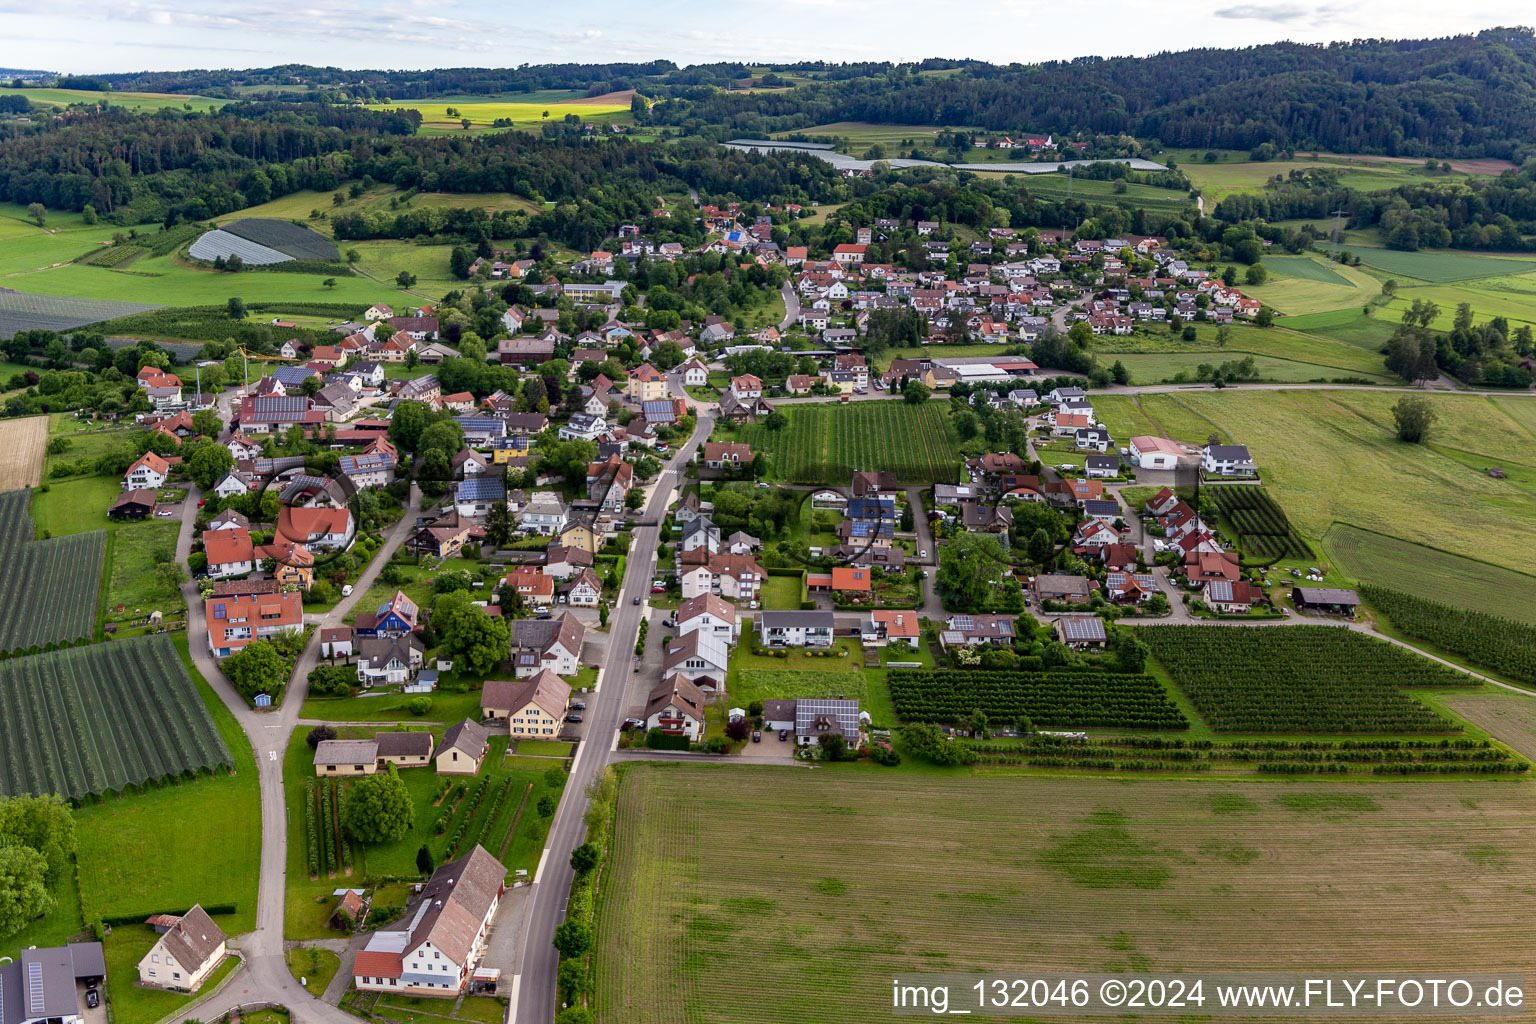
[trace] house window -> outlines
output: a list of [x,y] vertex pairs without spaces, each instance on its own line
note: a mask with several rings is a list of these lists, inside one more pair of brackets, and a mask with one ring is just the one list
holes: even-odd
[[181,977],[180,972],[173,972],[173,979],[180,979]]
[[434,956],[434,960],[440,959],[440,953],[434,951],[433,956]]
[[148,972],[150,977],[156,977],[156,972],[152,967]]
[[159,958],[157,954],[151,956],[152,963],[159,964]]

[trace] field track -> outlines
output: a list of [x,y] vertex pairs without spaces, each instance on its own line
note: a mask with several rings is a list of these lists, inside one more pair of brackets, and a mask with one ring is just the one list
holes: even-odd
[[49,426],[49,418],[44,416],[0,420],[0,492],[36,486],[41,482],[45,450]]

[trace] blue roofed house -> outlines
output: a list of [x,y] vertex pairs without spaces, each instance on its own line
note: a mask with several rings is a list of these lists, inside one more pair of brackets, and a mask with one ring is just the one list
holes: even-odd
[[453,421],[463,429],[465,443],[472,446],[487,446],[492,439],[506,435],[506,425],[499,417],[466,415],[454,417]]
[[392,598],[379,606],[375,613],[359,613],[353,628],[354,637],[398,637],[412,633],[417,628],[420,613],[415,603],[401,591],[397,590]]
[[378,488],[386,486],[389,482],[395,465],[394,457],[387,452],[380,451],[354,455],[342,455],[339,460],[339,468],[349,481],[359,488]]
[[482,516],[487,515],[491,507],[499,502],[505,504],[507,497],[505,485],[500,476],[486,474],[467,478],[454,484],[454,499],[456,509],[461,516]]
[[293,392],[301,388],[304,381],[311,377],[323,378],[323,374],[316,370],[303,366],[283,366],[275,369],[271,375],[284,386],[284,391]]

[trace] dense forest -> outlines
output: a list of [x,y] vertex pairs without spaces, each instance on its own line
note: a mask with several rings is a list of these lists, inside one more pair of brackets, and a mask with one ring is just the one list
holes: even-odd
[[579,89],[591,94],[633,88],[656,101],[650,117],[704,136],[755,135],[840,121],[975,127],[997,131],[1034,131],[1070,135],[1129,135],[1178,147],[1251,149],[1258,146],[1415,156],[1524,158],[1536,141],[1536,35],[1526,28],[1497,28],[1470,35],[1424,40],[1363,40],[1314,46],[1285,42],[1234,50],[1196,49],[1137,58],[1087,58],[1030,65],[1001,66],[969,61],[930,61],[919,64],[790,64],[757,75],[758,84],[796,84],[786,91],[745,92],[754,70],[736,63],[678,68],[667,60],[640,64],[527,66],[522,68],[363,72],[293,66],[241,71],[204,71],[95,76],[96,86],[232,96],[263,86],[310,98],[422,99],[431,96],[528,92],[537,89]]

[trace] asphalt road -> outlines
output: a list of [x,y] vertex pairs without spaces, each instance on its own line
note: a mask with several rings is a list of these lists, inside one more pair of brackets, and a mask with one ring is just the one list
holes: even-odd
[[781,295],[785,304],[786,312],[778,327],[781,332],[787,329],[794,324],[800,315],[801,305],[798,294],[790,282],[786,281],[781,287]]
[[700,414],[693,436],[669,460],[647,505],[642,523],[634,528],[625,575],[610,622],[609,648],[612,653],[598,674],[596,695],[587,699],[588,739],[581,745],[547,839],[545,852],[535,875],[521,972],[513,978],[513,1024],[548,1024],[558,1008],[556,981],[559,956],[552,945],[553,932],[564,919],[565,906],[574,875],[569,862],[572,851],[584,840],[587,788],[610,762],[619,727],[629,708],[626,697],[632,661],[632,651],[648,596],[659,537],[657,523],[661,522],[683,470],[714,426],[713,418]]

